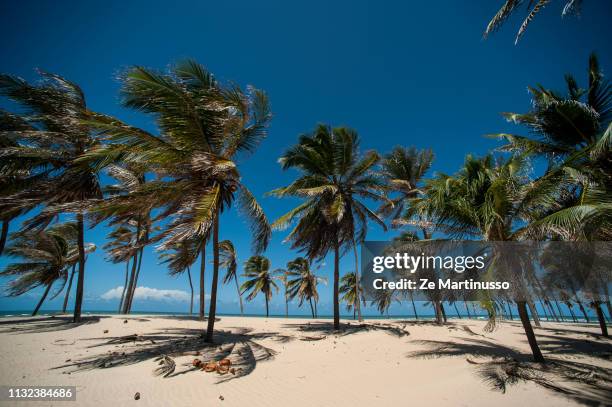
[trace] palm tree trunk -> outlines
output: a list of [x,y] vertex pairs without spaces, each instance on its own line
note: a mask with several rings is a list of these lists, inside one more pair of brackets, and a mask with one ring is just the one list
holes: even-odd
[[564,317],[558,302],[557,300],[553,300],[559,316],[561,322],[564,322]]
[[239,286],[238,278],[236,274],[234,276],[234,280],[235,280],[238,297],[239,298],[240,310],[241,316],[243,316],[243,302]]
[[45,290],[43,295],[37,305],[32,314],[32,316],[35,316],[38,312],[40,308],[47,296],[50,290],[52,284],[48,284]]
[[136,271],[134,282],[131,294],[129,300],[129,307],[128,312],[131,312],[131,310],[133,303],[135,292],[138,286],[137,285],[141,268],[143,255],[144,248],[141,248],[139,252],[138,259],[138,265]]
[[0,234],[0,256],[2,255],[6,242],[8,234],[9,228],[9,220],[6,219],[2,221],[2,226]]
[[507,305],[509,313],[510,319],[511,320],[513,320],[512,306],[510,301],[508,301]]
[[463,319],[462,318],[457,307],[456,302],[453,303],[453,304],[456,311],[456,313],[459,319]]
[[340,326],[339,303],[339,251],[338,242],[335,242],[334,247],[334,280],[333,295],[334,317],[334,329],[339,330]]
[[467,315],[468,319],[471,319],[471,316],[469,308],[467,301],[464,301],[465,309],[466,307]]
[[360,303],[361,303],[360,288],[360,275],[359,271],[358,254],[357,247],[354,237],[353,239],[353,245],[355,261],[355,286],[356,306],[355,306],[358,319],[359,322],[362,322],[363,320],[361,312],[361,308]]
[[517,306],[520,318],[528,340],[533,356],[534,362],[544,363],[545,361],[543,356],[538,345],[527,311],[527,305],[525,301],[517,301]]
[[312,317],[314,320],[315,316],[315,313],[312,300],[312,296],[310,299],[309,297],[309,301],[311,310]]
[[590,321],[590,318],[589,318],[587,313],[581,301],[577,300],[577,302],[582,313],[587,323],[591,322]]
[[127,289],[128,284],[129,266],[131,258],[126,261],[125,280],[120,301],[119,306],[118,313],[121,313],[122,311],[125,300],[125,296]]
[[190,271],[190,267],[187,267],[188,280],[189,282],[191,296],[190,301],[190,307],[189,314],[192,315],[193,311],[193,301],[194,293],[192,279]]
[[600,305],[602,303],[599,301],[594,301],[593,304],[593,308],[595,308],[599,323],[602,334],[605,337],[609,337],[604,314],[602,309]]
[[571,302],[568,301],[566,304],[569,310],[570,314],[572,317],[574,323],[577,323],[577,320],[575,315],[573,311],[573,305],[572,307]]
[[77,282],[76,294],[73,321],[76,323],[81,321],[81,314],[84,289],[85,258],[84,239],[84,218],[82,213],[77,213],[78,243],[79,265],[79,272]]
[[217,291],[219,268],[219,207],[217,205],[214,217],[213,234],[213,275],[211,291],[211,297],[209,309],[208,323],[207,328],[205,341],[208,343],[213,343],[213,337],[214,327],[216,312],[216,305]]
[[536,327],[540,327],[541,326],[539,317],[533,301],[529,300],[528,302],[527,300],[527,305],[529,308],[529,310],[534,321]]
[[417,311],[415,305],[414,299],[413,298],[411,294],[411,301],[413,309],[413,312],[416,320],[418,320],[418,316]]
[[71,274],[69,280],[65,296],[63,304],[62,313],[66,313],[67,305],[72,284],[74,275],[75,274],[76,264],[74,264],[72,268]]
[[130,298],[131,294],[134,290],[133,289],[135,280],[137,265],[137,254],[135,253],[132,257],[132,268],[129,281],[128,286],[124,300],[122,312],[124,314],[128,314],[130,309]]
[[265,294],[265,298],[266,312],[266,316],[268,319],[269,315],[269,302],[267,294]]
[[612,308],[611,304],[609,300],[608,300],[606,301],[605,302],[607,307],[609,320],[611,320],[612,318]]
[[314,305],[314,311],[315,317],[318,317],[317,304],[317,300],[315,300]]
[[205,316],[205,278],[206,256],[206,249],[205,245],[206,243],[204,240],[200,249],[201,253],[200,278],[200,298],[199,315],[199,319],[204,322]]
[[440,308],[440,309],[444,322],[445,323],[449,322],[448,321],[444,306],[442,301],[439,302]]

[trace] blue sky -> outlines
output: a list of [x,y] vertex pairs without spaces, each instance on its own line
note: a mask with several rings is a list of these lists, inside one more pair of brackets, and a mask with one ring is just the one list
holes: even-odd
[[[437,156],[432,171],[454,172],[468,153],[481,155],[497,145],[484,134],[503,132],[525,133],[522,129],[505,122],[499,112],[528,110],[530,101],[526,86],[539,84],[563,90],[563,75],[570,71],[584,85],[588,55],[595,50],[606,73],[611,66],[612,8],[606,1],[585,1],[581,18],[561,18],[560,2],[552,2],[535,20],[517,47],[513,39],[522,19],[516,15],[499,32],[484,42],[482,31],[503,0],[420,2],[385,1],[231,2],[182,1],[178,3],[148,0],[124,2],[28,1],[0,3],[0,72],[14,74],[33,81],[36,68],[58,73],[83,86],[90,108],[154,131],[149,118],[118,105],[118,73],[133,64],[163,69],[173,62],[186,57],[198,59],[220,79],[258,87],[269,93],[274,116],[269,135],[256,154],[239,163],[244,181],[258,197],[269,218],[276,219],[296,203],[263,196],[265,192],[291,182],[296,173],[281,171],[276,159],[302,133],[321,123],[354,127],[362,137],[362,149],[375,149],[383,153],[398,145],[432,148]],[[104,293],[122,284],[124,266],[106,263],[101,249],[88,259],[85,281],[85,310],[115,310],[117,301],[100,298]],[[139,286],[162,290],[188,290],[186,277],[171,278],[160,264],[152,248],[146,251]],[[234,210],[222,216],[221,238],[234,240],[242,263],[251,253],[247,226]],[[275,269],[298,255],[282,242],[287,233],[275,232],[267,253]],[[189,305],[183,301],[162,301],[149,298],[135,300],[135,311],[185,311]],[[39,295],[38,291],[19,298],[0,298],[0,311],[31,309]],[[221,287],[219,309],[222,314],[238,311],[234,286]],[[320,313],[330,314],[331,296],[331,283],[321,288]],[[86,232],[86,240],[102,246],[107,229],[100,227]],[[249,313],[264,312],[262,297],[246,305]],[[282,295],[275,296],[271,306],[272,313],[284,313]],[[369,239],[382,240],[393,237],[372,226]],[[351,270],[352,260],[349,256],[340,263],[343,271]],[[331,278],[331,260],[318,271]],[[60,298],[43,305],[43,309],[58,309]],[[406,312],[405,306],[393,306],[391,313]],[[291,313],[307,312],[291,304]],[[208,266],[208,293],[212,267]]]

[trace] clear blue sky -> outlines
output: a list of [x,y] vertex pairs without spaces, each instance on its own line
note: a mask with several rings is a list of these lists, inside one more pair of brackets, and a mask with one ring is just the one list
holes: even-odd
[[[433,149],[436,155],[433,171],[454,172],[468,153],[483,154],[497,144],[482,135],[506,131],[519,133],[525,130],[506,123],[499,114],[504,111],[525,111],[530,107],[527,86],[538,83],[563,90],[563,73],[572,72],[584,85],[588,55],[595,50],[606,73],[611,69],[612,4],[606,0],[586,0],[581,18],[561,18],[560,1],[553,2],[537,17],[518,46],[512,43],[521,18],[511,18],[498,34],[485,41],[481,37],[485,25],[503,1],[349,1],[255,2],[157,1],[152,0],[124,2],[28,1],[0,2],[0,72],[18,75],[29,80],[35,79],[35,67],[60,74],[82,85],[91,109],[116,116],[135,125],[154,130],[148,118],[119,107],[117,74],[133,64],[162,69],[182,58],[196,58],[220,79],[255,85],[269,93],[274,115],[268,138],[254,156],[239,164],[245,182],[256,194],[270,219],[275,219],[296,203],[263,197],[265,192],[290,182],[296,174],[281,171],[276,161],[280,154],[302,134],[321,122],[354,127],[362,137],[362,148],[386,152],[397,144]],[[122,284],[124,266],[106,263],[100,249],[88,260],[85,281],[85,310],[116,309],[116,302],[99,298],[103,293]],[[170,278],[152,250],[146,252],[139,285],[157,289],[188,290],[186,277]],[[245,222],[233,211],[223,216],[221,238],[235,241],[241,262],[249,256],[250,243]],[[275,269],[298,255],[281,242],[287,233],[275,232],[267,253]],[[146,300],[136,302],[135,310],[186,311],[186,302]],[[31,309],[39,292],[16,299],[0,297],[0,310]],[[220,290],[220,313],[238,311],[233,285]],[[321,288],[321,314],[331,313],[331,280],[329,285]],[[87,231],[85,238],[101,247],[108,230],[102,227]],[[263,298],[246,305],[248,313],[263,313]],[[369,238],[381,240],[393,237],[372,226]],[[272,313],[283,313],[282,295],[276,295],[272,305]],[[60,308],[60,298],[43,305],[43,310]],[[344,271],[351,269],[352,259],[347,257],[340,263]],[[331,260],[319,272],[331,278]],[[399,314],[408,308],[394,306],[390,312]],[[210,271],[206,289],[210,292]]]

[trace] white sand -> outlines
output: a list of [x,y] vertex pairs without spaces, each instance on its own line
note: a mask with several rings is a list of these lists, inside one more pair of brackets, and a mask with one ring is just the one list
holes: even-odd
[[[133,406],[384,406],[563,406],[611,402],[612,341],[597,336],[597,326],[544,323],[536,332],[546,357],[557,361],[549,373],[526,369],[529,380],[507,385],[505,393],[494,389],[478,373],[496,356],[517,356],[522,360],[528,360],[529,350],[520,323],[503,323],[492,333],[483,332],[484,321],[453,320],[447,327],[396,321],[366,321],[370,329],[334,334],[323,330],[329,326],[330,320],[223,317],[217,323],[217,340],[225,342],[226,351],[236,344],[230,357],[238,371],[236,376],[198,371],[186,371],[195,356],[176,357],[176,375],[166,378],[152,374],[157,365],[152,359],[160,352],[195,351],[205,349],[197,336],[204,324],[195,320],[154,316],[129,316],[126,324],[121,316],[101,316],[99,321],[74,327],[60,318],[42,318],[23,323],[0,323],[0,385],[77,385],[77,402],[22,402],[2,405]],[[106,344],[110,339],[138,333],[141,340],[118,344]],[[248,357],[268,358],[267,352],[260,345],[276,352],[275,357],[255,362]],[[425,357],[414,353],[432,350],[439,354],[442,346],[441,357]],[[546,387],[550,383],[562,387],[571,394],[563,394]],[[399,337],[381,326],[388,326],[410,334]],[[511,366],[506,362],[498,365],[501,372]],[[580,377],[574,377],[575,369],[584,369]],[[324,335],[324,339],[308,342],[305,337],[319,338]],[[141,394],[140,401],[133,400],[136,392]],[[101,368],[103,362],[117,365]],[[124,365],[133,358],[135,363]]]

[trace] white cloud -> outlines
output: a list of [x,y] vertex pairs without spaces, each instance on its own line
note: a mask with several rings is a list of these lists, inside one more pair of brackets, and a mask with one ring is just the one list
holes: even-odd
[[[184,302],[190,302],[190,295],[188,292],[181,290],[167,290],[140,286],[136,288],[134,295],[134,299],[139,300],[161,301]],[[101,295],[100,298],[104,300],[109,300],[120,299],[123,291],[123,286],[119,286],[109,290]],[[194,302],[195,300],[197,296],[194,296]]]

